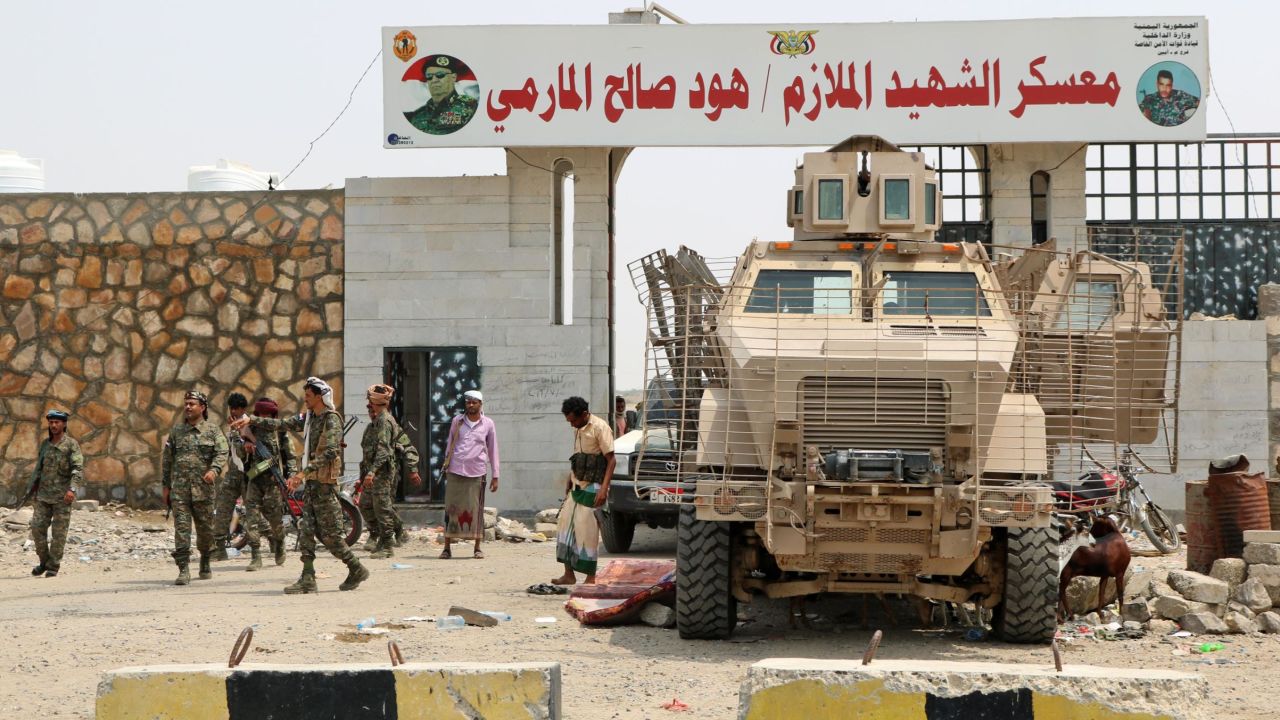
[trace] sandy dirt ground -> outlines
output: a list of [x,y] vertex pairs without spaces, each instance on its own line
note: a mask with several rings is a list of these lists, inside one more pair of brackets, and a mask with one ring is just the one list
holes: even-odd
[[[6,640],[0,663],[0,713],[9,718],[91,718],[100,674],[116,667],[162,663],[224,663],[241,628],[252,624],[256,635],[245,663],[376,663],[388,661],[384,636],[362,645],[335,638],[364,617],[374,616],[379,624],[444,614],[451,604],[510,613],[514,620],[495,627],[440,631],[431,622],[408,622],[392,632],[409,661],[557,661],[563,665],[565,718],[660,718],[674,716],[660,705],[676,697],[691,708],[675,717],[736,718],[739,685],[751,663],[769,657],[860,658],[872,632],[861,625],[861,601],[829,596],[807,604],[814,628],[790,630],[785,601],[763,601],[741,608],[744,622],[731,642],[681,641],[675,631],[639,625],[605,629],[583,628],[562,610],[563,598],[530,596],[523,589],[557,574],[552,543],[486,543],[487,559],[437,560],[439,547],[422,531],[392,559],[369,561],[373,577],[355,592],[337,591],[345,569],[331,557],[317,561],[321,594],[286,597],[280,592],[300,571],[296,554],[283,566],[246,574],[247,556],[216,564],[214,579],[174,587],[175,567],[162,553],[170,535],[156,531],[164,520],[156,513],[76,513],[62,574],[53,580],[29,576],[35,553],[23,549],[25,533],[13,528],[0,533],[0,633]],[[1280,689],[1280,636],[1224,636],[1225,650],[1207,655],[1189,654],[1186,648],[1202,639],[1178,640],[1150,635],[1137,640],[1071,642],[1065,646],[1065,662],[1127,668],[1165,668],[1201,674],[1213,685],[1206,707],[1217,718],[1271,718]],[[915,628],[907,605],[898,608],[896,628],[872,602],[870,625],[886,633],[877,657],[1052,664],[1048,648],[1016,646]],[[672,557],[675,533],[641,528],[634,549],[640,557]],[[1177,567],[1181,558],[1137,558],[1137,565]],[[534,623],[541,616],[555,617],[554,625]]]

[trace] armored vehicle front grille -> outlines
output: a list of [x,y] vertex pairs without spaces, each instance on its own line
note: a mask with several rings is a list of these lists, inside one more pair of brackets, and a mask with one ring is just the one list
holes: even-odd
[[840,449],[879,450],[895,449],[924,451],[946,445],[947,397],[945,383],[939,380],[810,377],[802,382],[804,437],[805,445],[817,445],[822,453]]

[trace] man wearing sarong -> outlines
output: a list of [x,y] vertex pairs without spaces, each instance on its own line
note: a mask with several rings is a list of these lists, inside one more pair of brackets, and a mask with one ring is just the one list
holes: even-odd
[[486,465],[493,470],[488,491],[497,493],[499,482],[499,455],[495,424],[482,413],[483,397],[477,389],[464,392],[465,413],[454,417],[450,430],[446,459],[445,514],[444,547],[440,559],[451,559],[451,545],[454,540],[473,540],[473,556],[479,559],[485,557],[480,547],[484,532],[484,506]]
[[598,555],[599,526],[595,510],[605,503],[615,466],[614,437],[608,423],[589,412],[588,403],[582,397],[569,397],[562,405],[562,414],[575,431],[574,451],[570,458],[570,473],[567,489],[568,494],[558,516],[556,558],[564,565],[565,573],[551,582],[557,585],[571,585],[576,583],[575,571],[585,573],[585,584],[594,584]]

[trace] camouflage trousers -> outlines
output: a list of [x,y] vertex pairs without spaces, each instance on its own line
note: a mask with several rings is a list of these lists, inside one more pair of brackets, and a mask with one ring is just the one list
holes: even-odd
[[29,524],[30,532],[39,561],[49,570],[59,570],[68,533],[72,506],[62,501],[50,502],[35,500],[33,514]]
[[343,512],[338,499],[338,493],[336,484],[324,484],[308,480],[306,484],[306,494],[300,522],[299,539],[302,561],[307,562],[314,560],[316,556],[317,539],[337,558],[348,564],[354,562],[354,555],[345,542],[343,526]]
[[394,509],[395,477],[389,475],[385,478],[375,475],[372,488],[361,493],[359,504],[360,510],[371,537],[393,537],[402,529],[402,522]]
[[202,555],[210,553],[214,546],[214,532],[213,523],[214,502],[210,500],[193,500],[189,489],[171,491],[171,507],[174,524],[174,535],[175,549],[173,553],[174,560],[183,561],[191,556],[191,534],[193,522],[195,526],[198,552]]
[[216,481],[214,513],[214,532],[216,537],[225,540],[230,534],[230,525],[236,502],[245,492],[248,481],[245,473],[233,470]]
[[265,532],[270,539],[279,540],[283,538],[283,502],[278,483],[270,472],[265,472],[248,482],[244,493],[245,529],[249,547],[260,548],[260,538]]

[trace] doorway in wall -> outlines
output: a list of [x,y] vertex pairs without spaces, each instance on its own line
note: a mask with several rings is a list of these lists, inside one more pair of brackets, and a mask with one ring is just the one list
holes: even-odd
[[421,455],[420,472],[422,483],[416,486],[405,474],[397,491],[397,499],[413,503],[442,503],[444,498],[444,488],[440,472],[448,440],[448,433],[452,417],[463,409],[462,396],[467,390],[480,389],[480,370],[476,347],[430,347],[426,348],[387,348],[384,357],[384,379],[396,389],[390,409],[393,415],[406,431]]

